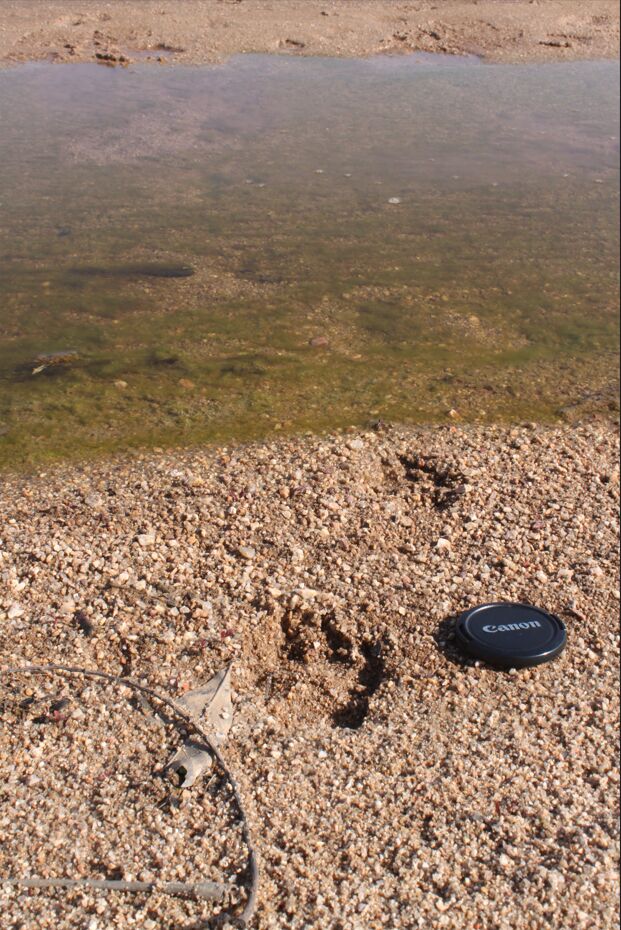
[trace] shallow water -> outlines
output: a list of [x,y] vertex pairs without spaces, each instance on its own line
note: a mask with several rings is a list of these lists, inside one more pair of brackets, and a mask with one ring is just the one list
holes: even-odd
[[444,421],[452,408],[465,420],[550,419],[615,408],[618,347],[617,293],[618,67],[614,62],[505,66],[421,55],[354,60],[241,56],[222,66],[195,68],[26,65],[0,74],[0,466],[17,467],[131,447],[235,439],[383,420]]

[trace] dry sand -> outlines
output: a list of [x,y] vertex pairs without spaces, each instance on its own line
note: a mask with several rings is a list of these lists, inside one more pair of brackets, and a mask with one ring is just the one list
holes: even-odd
[[[571,427],[391,429],[184,453],[154,453],[4,480],[0,494],[0,652],[3,664],[58,661],[134,676],[176,696],[234,661],[235,722],[225,749],[249,805],[263,871],[256,930],[408,930],[419,927],[458,930],[613,930],[617,922],[618,544],[618,444],[611,424]],[[107,685],[5,676],[0,754],[0,875],[234,880],[243,876],[244,856],[230,797],[219,779],[209,778],[181,798],[158,774],[181,738]],[[533,602],[558,613],[569,626],[568,648],[557,661],[536,669],[506,674],[461,659],[451,639],[451,619],[466,606],[500,598]],[[192,927],[214,907],[163,896],[0,890],[4,930]]]
[[614,0],[403,0],[112,0],[2,0],[0,7],[0,64],[35,59],[58,61],[105,61],[158,59],[191,63],[216,61],[238,52],[271,52],[304,55],[356,56],[387,52],[421,51],[476,54],[492,61],[546,61],[618,56],[619,46],[619,4]]

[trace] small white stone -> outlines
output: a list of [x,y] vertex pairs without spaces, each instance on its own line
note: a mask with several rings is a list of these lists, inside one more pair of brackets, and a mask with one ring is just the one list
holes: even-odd
[[557,890],[565,885],[565,879],[560,871],[552,869],[548,871],[547,879],[549,884],[553,890]]
[[16,619],[24,615],[24,610],[18,603],[13,603],[8,610],[8,616],[9,620]]
[[93,509],[98,509],[102,507],[104,503],[104,499],[99,495],[94,493],[89,493],[85,498],[85,504],[89,507]]
[[146,548],[150,547],[154,545],[156,541],[156,537],[154,533],[147,533],[138,535],[137,540],[139,544],[142,548]]
[[346,444],[350,450],[356,451],[364,449],[364,444],[363,440],[359,439],[352,439]]

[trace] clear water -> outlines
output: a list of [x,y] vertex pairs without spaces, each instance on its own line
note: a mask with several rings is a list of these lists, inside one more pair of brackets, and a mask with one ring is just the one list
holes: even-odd
[[[618,110],[618,64],[611,62],[505,66],[426,56],[344,60],[243,56],[212,68],[26,65],[0,74],[0,467],[18,468],[119,449],[236,439],[386,420],[413,422],[444,421],[453,408],[465,422],[553,418],[615,407],[618,354]],[[40,357],[63,352],[63,360]]]

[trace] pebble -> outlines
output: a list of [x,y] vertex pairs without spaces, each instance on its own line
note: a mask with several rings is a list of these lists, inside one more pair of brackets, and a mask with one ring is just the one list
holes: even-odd
[[357,451],[364,449],[364,441],[361,439],[352,439],[347,442],[347,446],[350,450]]
[[309,346],[316,348],[326,348],[330,345],[328,337],[324,335],[319,335],[312,338],[309,342]]
[[256,556],[256,551],[253,547],[247,546],[240,546],[238,550],[238,554],[244,559],[249,560],[253,560]]
[[94,493],[91,493],[85,496],[85,504],[92,509],[100,509],[104,507],[105,502],[102,496]]

